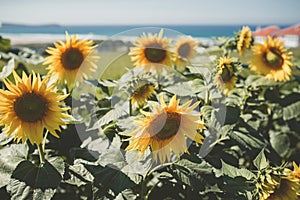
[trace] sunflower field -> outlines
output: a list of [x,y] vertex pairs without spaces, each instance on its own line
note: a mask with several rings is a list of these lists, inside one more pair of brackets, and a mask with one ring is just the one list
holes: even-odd
[[0,38],[0,98],[0,125],[2,130],[0,136],[0,199],[32,199],[36,200],[57,199],[115,199],[119,200],[144,199],[202,199],[211,200],[220,199],[295,200],[300,199],[300,55],[298,48],[288,49],[280,38],[266,36],[261,43],[255,40],[249,27],[244,26],[231,38],[215,38],[213,45],[206,46],[199,40],[186,35],[170,34],[170,30],[156,29],[145,29],[123,48],[116,53],[107,53],[101,47],[113,45],[107,41],[93,41],[66,33],[66,39],[49,44],[41,53],[29,48],[10,46],[10,39]]

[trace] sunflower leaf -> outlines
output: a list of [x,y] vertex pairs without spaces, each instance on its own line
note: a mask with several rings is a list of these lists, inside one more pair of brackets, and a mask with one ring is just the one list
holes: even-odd
[[51,199],[55,192],[62,179],[62,175],[64,174],[64,163],[61,157],[54,157],[46,161],[43,166],[36,166],[31,161],[25,160],[19,163],[17,167],[14,171],[12,175],[11,179],[8,184],[7,189],[13,199]]
[[69,166],[68,175],[69,176],[67,180],[65,180],[65,182],[72,185],[76,185],[78,187],[85,185],[89,183],[92,183],[94,179],[93,175],[85,168],[83,164],[79,163],[77,164],[76,164]]
[[275,151],[282,157],[283,157],[289,153],[290,149],[290,141],[289,137],[285,133],[281,132],[270,131],[269,133],[271,146],[272,146]]
[[85,168],[94,176],[94,186],[99,189],[101,193],[105,193],[109,191],[109,189],[113,191],[115,195],[119,195],[118,194],[126,189],[133,187],[136,185],[131,179],[122,172],[120,170],[107,166],[104,167],[100,165],[94,166],[96,165],[92,165],[84,164]]
[[117,119],[128,114],[123,105],[122,107],[118,107],[113,109],[108,112],[97,121],[95,122],[93,126],[89,129],[87,130],[95,130],[99,128],[104,125],[108,124],[108,123]]
[[250,86],[254,87],[252,88],[267,86],[274,86],[278,85],[278,82],[277,82],[273,80],[267,79],[263,76],[257,75],[249,75],[245,82],[245,85]]
[[249,149],[255,148],[257,149],[261,148],[261,147],[264,143],[257,138],[253,136],[250,134],[245,133],[240,131],[232,131],[234,132],[229,132],[229,136],[233,139],[235,140],[245,147]]
[[[207,180],[206,181],[206,176],[208,176],[212,174],[213,168],[212,166],[203,160],[194,157],[193,161],[184,158],[173,164],[172,171],[174,172],[169,172],[173,174],[174,178],[178,180],[178,181],[182,181],[183,183],[188,185],[195,189],[197,189],[200,191],[204,191]],[[199,185],[203,185],[200,188]]]
[[173,94],[175,94],[179,96],[193,96],[197,93],[201,92],[203,90],[202,87],[195,88],[197,87],[194,87],[198,85],[201,83],[194,81],[190,81],[186,82],[180,82],[172,85],[165,88],[164,89],[164,90]]
[[222,176],[226,175],[232,178],[239,177],[237,176],[243,177],[247,180],[250,180],[256,176],[252,173],[252,172],[245,168],[237,168],[224,162],[225,161],[221,160],[222,166],[222,167],[219,172],[216,173],[216,177],[220,177],[222,174]]
[[290,120],[299,116],[300,114],[299,109],[300,111],[300,101],[297,102],[292,104],[288,106],[283,108],[283,119],[286,120]]
[[17,166],[22,160],[26,159],[28,150],[28,146],[23,144],[12,144],[12,145],[4,147],[4,148],[0,150],[0,178],[1,176],[0,183],[0,187],[7,185],[14,170]]
[[269,166],[269,162],[268,162],[264,153],[264,149],[262,149],[262,150],[257,156],[254,160],[253,163],[258,170],[260,170],[264,169]]

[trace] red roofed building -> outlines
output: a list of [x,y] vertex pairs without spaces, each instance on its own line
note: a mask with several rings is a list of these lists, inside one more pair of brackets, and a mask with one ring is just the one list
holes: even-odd
[[276,36],[289,35],[296,35],[300,36],[300,24],[296,24],[298,25],[291,26],[287,28],[283,29],[280,30],[276,32]]
[[269,35],[273,36],[274,34],[280,30],[281,29],[277,26],[269,26],[265,28],[257,28],[255,32],[253,32],[253,36],[256,37],[264,37]]
[[283,29],[281,29],[277,26],[270,26],[263,28],[257,28],[256,31],[253,32],[253,36],[254,36],[256,42],[262,43],[263,42],[263,38],[267,37],[269,35],[273,37],[278,37],[283,41],[284,41],[286,47],[296,47],[300,46],[300,24],[296,24],[298,25],[291,26]]
[[285,46],[290,47],[296,47],[300,46],[300,24],[296,24],[296,25],[291,26],[280,30],[275,33],[276,36],[281,37],[279,38],[285,42]]

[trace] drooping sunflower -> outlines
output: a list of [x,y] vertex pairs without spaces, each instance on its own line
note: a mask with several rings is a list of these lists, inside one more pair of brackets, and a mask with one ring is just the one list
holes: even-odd
[[59,41],[58,43],[54,43],[55,48],[49,46],[46,52],[50,54],[46,59],[43,64],[48,66],[49,74],[57,78],[60,83],[66,83],[69,88],[71,88],[77,83],[81,82],[85,79],[88,79],[97,67],[95,63],[99,58],[95,53],[95,47],[93,40],[79,40],[76,35],[70,36],[66,32],[66,41]]
[[244,26],[240,32],[238,36],[237,47],[237,51],[238,49],[239,54],[243,56],[248,48],[250,48],[252,40],[252,33],[249,27],[248,26]]
[[198,46],[199,42],[191,37],[192,36],[183,37],[183,36],[178,39],[174,48],[174,54],[175,52],[174,58],[174,62],[176,66],[182,66],[190,63],[191,58],[193,58],[194,57],[196,53],[196,49]]
[[176,96],[172,97],[168,106],[165,102],[162,95],[160,97],[160,104],[152,104],[152,113],[141,111],[145,116],[134,122],[139,126],[132,134],[128,134],[130,142],[126,150],[137,150],[144,154],[149,145],[153,154],[153,158],[157,161],[158,160],[163,164],[166,160],[170,161],[171,152],[173,152],[179,157],[183,153],[188,151],[185,136],[186,136],[198,143],[202,143],[203,136],[196,132],[200,127],[203,128],[203,124],[199,120],[199,114],[191,112],[198,106],[199,102],[195,103],[191,106],[192,100],[180,106],[179,105],[179,98],[177,101]]
[[235,75],[236,69],[236,68],[233,62],[233,59],[224,56],[219,59],[218,66],[218,71],[216,77],[216,81],[217,83],[223,91],[223,92],[225,95],[229,95],[233,88],[234,88],[237,81],[237,76]]
[[163,29],[158,34],[154,34],[148,33],[148,36],[144,32],[141,37],[137,38],[133,48],[132,46],[128,55],[131,56],[131,60],[133,61],[135,66],[142,67],[144,71],[148,72],[150,71],[154,71],[161,75],[163,69],[168,70],[172,65],[172,54],[170,50],[170,39],[163,37]]
[[264,44],[256,43],[252,48],[252,52],[253,54],[249,64],[250,69],[258,74],[264,75],[268,79],[272,79],[276,81],[285,81],[290,79],[292,72],[290,67],[294,65],[291,61],[292,56],[292,52],[287,52],[282,42],[277,38],[271,38],[269,35],[267,40],[264,40]]
[[155,91],[155,86],[152,84],[146,83],[148,84],[139,84],[138,82],[138,85],[136,85],[134,90],[133,91],[131,95],[131,99],[132,103],[133,104],[137,103],[139,107],[146,103],[147,99],[154,95]]
[[4,90],[0,89],[0,95],[1,99],[0,106],[0,126],[4,126],[3,131],[9,135],[13,134],[18,143],[21,139],[23,143],[28,139],[32,144],[36,143],[37,145],[41,144],[43,137],[43,130],[46,128],[50,133],[56,137],[60,137],[56,134],[56,130],[60,131],[60,126],[65,125],[65,119],[69,118],[70,116],[64,112],[69,108],[64,107],[64,104],[61,100],[65,99],[68,95],[61,95],[56,92],[53,84],[49,87],[47,86],[48,78],[41,80],[40,75],[33,74],[28,76],[23,72],[21,79],[17,73],[13,70],[13,74],[15,81],[15,85],[7,79],[3,80],[8,90]]
[[297,165],[294,161],[293,164],[294,169],[291,173],[292,176],[299,179],[300,181],[300,164],[298,167]]
[[297,169],[294,164],[294,171],[292,171],[288,169],[283,169],[283,172],[274,171],[268,170],[269,173],[267,173],[261,174],[260,181],[256,184],[257,190],[259,194],[260,200],[291,200],[291,199],[295,200],[300,199],[300,180],[297,176],[298,168]]

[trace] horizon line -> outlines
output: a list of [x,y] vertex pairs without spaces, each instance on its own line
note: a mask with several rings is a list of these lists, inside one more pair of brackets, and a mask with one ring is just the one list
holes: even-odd
[[155,23],[146,23],[126,24],[103,24],[105,23],[99,24],[70,24],[50,23],[32,23],[6,22],[1,22],[0,20],[0,24],[5,25],[12,25],[31,26],[62,26],[60,27],[69,26],[241,26],[245,25],[254,26],[259,26],[276,25],[280,26],[281,25],[295,25],[300,23],[300,22],[296,23],[287,22],[285,23],[279,22],[281,23],[189,23],[191,24],[183,23],[176,23],[178,24],[172,23],[159,23],[161,24]]

